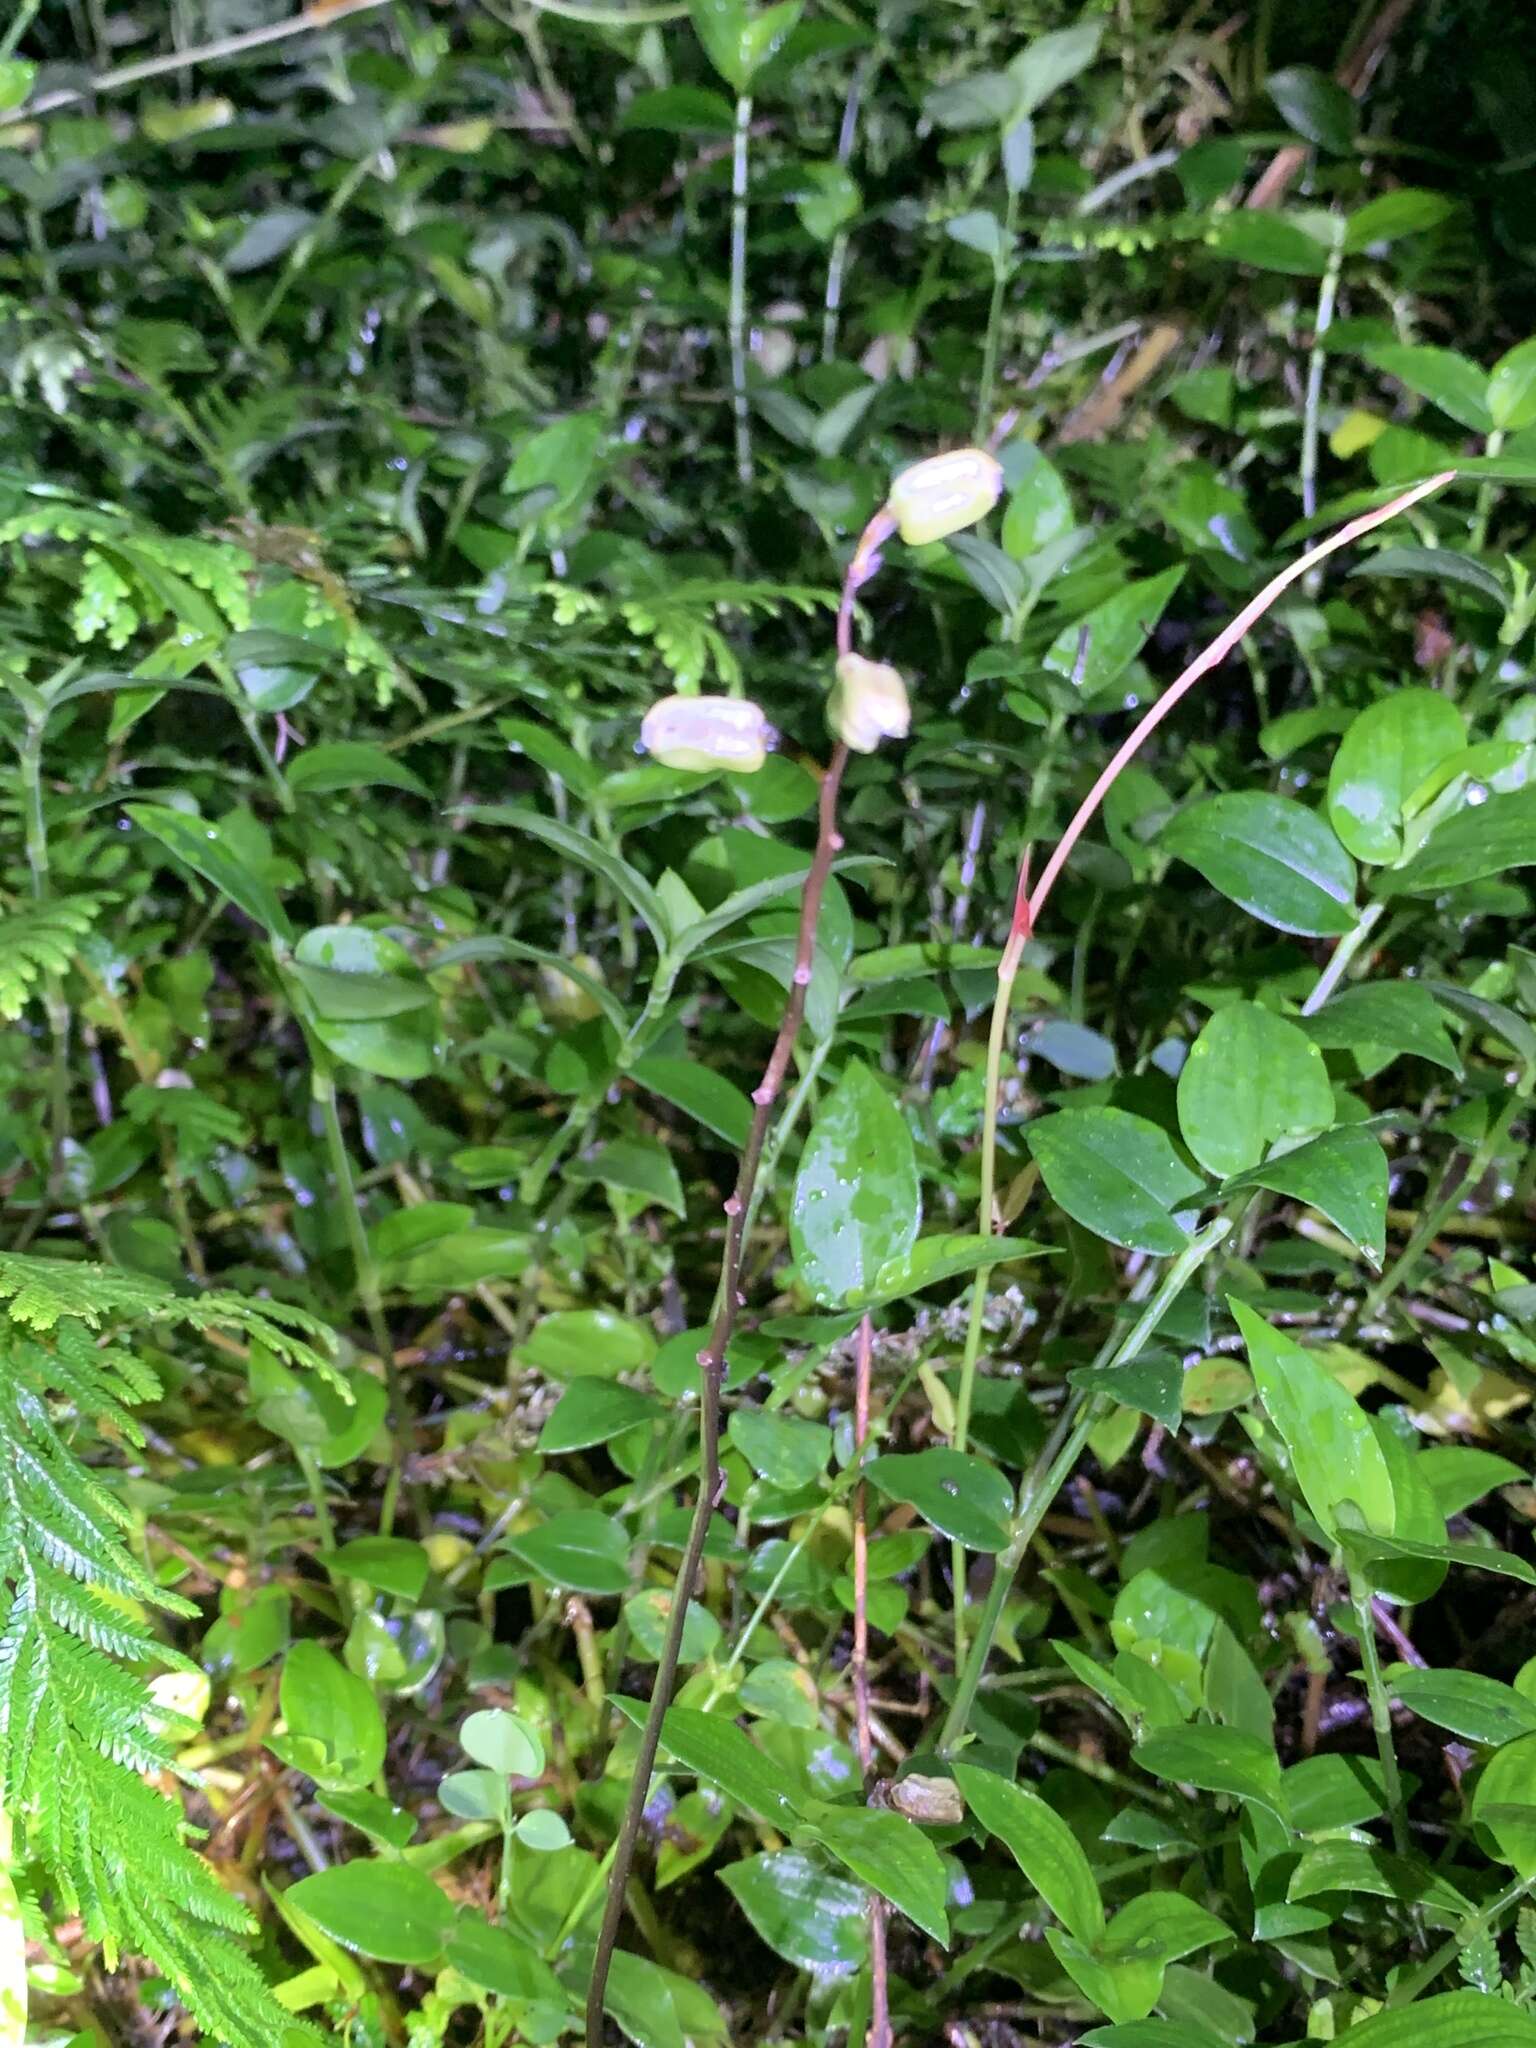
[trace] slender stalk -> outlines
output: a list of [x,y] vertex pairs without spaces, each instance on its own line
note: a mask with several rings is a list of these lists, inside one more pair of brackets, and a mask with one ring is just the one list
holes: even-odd
[[[1484,480],[1480,486],[1475,503],[1474,514],[1469,540],[1469,552],[1477,555],[1485,546],[1497,489],[1495,481],[1490,478]],[[1504,441],[1504,431],[1495,429],[1487,436],[1484,446],[1485,455],[1491,458],[1501,454]]]
[[[72,1020],[57,973],[44,976],[43,997],[50,1033],[49,1089],[49,1161],[42,1194],[21,1232],[16,1248],[23,1250],[41,1228],[62,1185],[69,1130],[69,1060]],[[42,757],[47,712],[42,706],[28,716],[19,756],[19,764],[26,853],[33,899],[45,903],[51,892],[51,870],[43,792]]]
[[1388,1994],[1386,2003],[1389,2010],[1408,2005],[1418,1999],[1470,1943],[1475,1931],[1493,1932],[1513,1908],[1520,1904],[1536,1883],[1536,1877],[1521,1877],[1515,1879],[1491,1901],[1462,1925],[1415,1970],[1401,1977]]
[[1300,494],[1304,517],[1311,518],[1316,511],[1321,402],[1326,356],[1324,341],[1333,319],[1344,256],[1345,221],[1342,215],[1333,217],[1333,243],[1319,290],[1304,402],[1300,472]]
[[[843,283],[849,240],[848,228],[839,228],[834,235],[829,255],[825,288],[821,348],[822,362],[835,360]],[[878,61],[878,54],[868,52],[855,66],[845,103],[840,127],[836,158],[839,167],[845,169],[851,159],[863,93]]]
[[[940,1752],[950,1752],[963,1736],[1015,1576],[1052,1501],[1075,1466],[1092,1431],[1113,1403],[1107,1395],[1086,1396],[1076,1391],[1067,1402],[1053,1432],[1021,1486],[1010,1543],[998,1558],[975,1640],[963,1668],[939,1738]],[[1222,1214],[1202,1228],[1166,1270],[1158,1286],[1126,1335],[1108,1347],[1100,1362],[1114,1367],[1135,1356],[1158,1326],[1172,1302],[1203,1262],[1232,1231],[1233,1218]]]
[[[125,88],[146,79],[193,68],[200,64],[220,60],[309,31],[333,27],[349,16],[371,11],[387,4],[387,0],[337,0],[324,15],[304,7],[280,21],[185,50],[176,51],[98,74],[82,88],[62,89],[39,95],[24,105],[0,114],[1,128]],[[22,28],[36,7],[23,8]],[[5,50],[13,47],[13,29],[6,37]]]
[[[989,1236],[996,1230],[995,1187],[1002,1054],[1018,968],[1029,933],[1028,894],[1029,859],[1027,850],[1020,871],[1013,924],[998,967],[998,984],[990,1022],[985,1072],[978,1233]],[[989,1272],[985,1267],[974,1276],[969,1303],[952,1444],[962,1454],[967,1448]],[[963,1665],[966,1652],[965,1547],[957,1542],[952,1545],[952,1584],[954,1591],[954,1639],[957,1670]]]
[[331,1171],[342,1210],[352,1256],[358,1294],[385,1376],[389,1407],[388,1418],[391,1443],[391,1464],[380,1512],[379,1534],[391,1534],[408,1450],[406,1435],[408,1419],[402,1384],[383,1307],[378,1269],[361,1215],[352,1167],[340,1122],[334,1076],[327,1066],[312,1068],[312,1092],[321,1112]]
[[821,786],[817,845],[804,888],[794,967],[782,1021],[761,1082],[753,1093],[754,1114],[734,1190],[725,1205],[727,1227],[715,1316],[708,1343],[700,1356],[700,1477],[694,1513],[671,1604],[668,1625],[609,1876],[606,1905],[595,1954],[586,2007],[586,2048],[602,2048],[605,1985],[625,1906],[625,1897],[665,1713],[674,1687],[689,1596],[701,1562],[710,1520],[720,1501],[720,1399],[727,1350],[739,1310],[746,1213],[752,1202],[772,1110],[781,1091],[801,1024],[812,972],[821,904],[833,860],[843,843],[837,828],[837,800],[848,757],[847,747],[837,744]]
[[1003,310],[1007,284],[1011,275],[1012,250],[1017,228],[1019,194],[1010,188],[1006,203],[1004,228],[1005,248],[994,260],[994,275],[983,347],[982,365],[973,439],[978,443],[982,441],[992,419]]
[[1426,1249],[1453,1216],[1466,1188],[1480,1180],[1506,1139],[1517,1116],[1528,1106],[1525,1097],[1514,1093],[1462,1173],[1449,1176],[1438,1199],[1427,1205],[1400,1255],[1362,1300],[1356,1322],[1369,1323],[1411,1276]]
[[1096,780],[1074,814],[1045,867],[1029,899],[1031,928],[1038,927],[1046,902],[1075,845],[1128,763],[1187,693],[1208,673],[1220,666],[1282,594],[1322,560],[1453,481],[1457,471],[1450,469],[1422,482],[1355,519],[1301,555],[1264,586],[1143,715]]
[[745,486],[753,480],[753,462],[746,376],[746,295],[748,155],[752,106],[751,94],[742,93],[736,100],[732,158],[732,203],[728,332],[732,402],[735,424],[736,467],[739,481]]
[[1410,1847],[1406,1820],[1405,1803],[1392,1732],[1390,1698],[1382,1672],[1369,1588],[1352,1575],[1350,1589],[1374,1734],[1383,1774],[1383,1789],[1390,1817],[1395,1851],[1405,1855]]
[[1352,930],[1340,939],[1321,976],[1303,1005],[1301,1015],[1311,1016],[1328,1001],[1367,938],[1372,934],[1388,907],[1384,901],[1378,901],[1365,908]]

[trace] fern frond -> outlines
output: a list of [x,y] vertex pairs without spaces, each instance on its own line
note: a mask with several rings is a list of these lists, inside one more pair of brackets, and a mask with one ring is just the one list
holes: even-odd
[[181,1803],[162,1788],[174,1779],[179,1719],[156,1700],[140,1670],[150,1662],[186,1671],[196,1667],[157,1640],[147,1616],[154,1611],[195,1614],[194,1604],[161,1587],[127,1544],[132,1516],[78,1454],[77,1442],[105,1424],[135,1439],[132,1405],[158,1391],[158,1377],[124,1343],[93,1334],[105,1319],[239,1329],[294,1362],[328,1373],[329,1332],[307,1312],[230,1295],[187,1297],[152,1279],[68,1261],[0,1253],[0,1301],[8,1301],[11,1328],[0,1328],[0,1798],[45,1914],[78,1914],[90,1940],[150,1957],[209,2036],[238,2048],[319,2048],[322,2036],[284,2012],[240,1942],[253,1925],[246,1909],[191,1846]]
[[40,984],[49,976],[65,974],[73,962],[80,942],[89,932],[102,907],[102,899],[87,894],[26,906],[0,919],[0,1018],[10,1021],[17,1019]]
[[144,1316],[152,1313],[170,1294],[162,1282],[124,1271],[38,1255],[0,1251],[0,1301],[8,1301],[11,1320],[37,1331],[49,1331],[64,1317],[78,1318],[94,1329],[108,1316]]
[[248,1141],[249,1130],[241,1114],[193,1087],[162,1087],[139,1082],[123,1097],[123,1106],[134,1124],[167,1130],[174,1139],[179,1153],[190,1162],[207,1158],[221,1148],[238,1149]]

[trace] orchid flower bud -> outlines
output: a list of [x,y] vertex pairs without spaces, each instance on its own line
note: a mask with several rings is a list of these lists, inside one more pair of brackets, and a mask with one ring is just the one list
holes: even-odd
[[716,695],[672,696],[655,703],[643,719],[641,744],[662,766],[702,773],[724,770],[734,774],[753,774],[764,766],[770,734],[762,708],[750,700]]
[[854,752],[873,753],[883,738],[905,738],[910,728],[910,707],[905,683],[896,668],[850,652],[838,658],[835,684],[828,700],[827,714],[830,730]]
[[985,450],[970,448],[929,458],[901,472],[893,483],[886,503],[904,541],[915,546],[935,541],[976,523],[995,505],[1002,489],[1003,473],[998,460]]

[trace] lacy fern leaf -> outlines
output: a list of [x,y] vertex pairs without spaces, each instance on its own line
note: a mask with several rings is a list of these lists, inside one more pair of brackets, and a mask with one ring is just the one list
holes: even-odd
[[0,918],[0,1018],[14,1022],[38,987],[49,975],[63,975],[72,964],[80,941],[90,930],[101,908],[99,899],[85,895],[45,903],[28,905]]
[[8,1301],[10,1322],[0,1329],[0,1798],[32,1891],[57,1918],[74,1914],[112,1960],[123,1952],[145,1954],[163,1971],[202,2028],[233,2048],[304,2048],[321,2037],[282,2010],[240,1940],[253,1926],[248,1912],[189,1845],[183,1809],[174,1794],[176,1737],[192,1731],[152,1695],[140,1667],[195,1668],[155,1635],[152,1614],[192,1616],[194,1605],[161,1586],[129,1545],[132,1516],[80,1454],[103,1431],[135,1446],[143,1437],[132,1410],[160,1391],[156,1374],[126,1343],[97,1334],[107,1320],[238,1330],[292,1362],[330,1372],[324,1327],[302,1311],[223,1294],[184,1298],[152,1279],[34,1255],[0,1254],[0,1298]]

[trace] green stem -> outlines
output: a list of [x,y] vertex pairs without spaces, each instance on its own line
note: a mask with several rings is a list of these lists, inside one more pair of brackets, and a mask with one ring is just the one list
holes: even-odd
[[283,303],[289,291],[307,266],[325,231],[335,220],[376,165],[377,157],[371,153],[353,165],[339,183],[318,218],[293,247],[282,271],[243,337],[248,348],[254,349]]
[[1353,929],[1341,938],[1321,975],[1302,1007],[1302,1016],[1312,1015],[1327,1002],[1362,946],[1385,914],[1387,904],[1383,901],[1369,905],[1363,912]]
[[[1109,1396],[1072,1393],[1051,1436],[1021,1486],[1010,1544],[999,1556],[979,1624],[939,1738],[939,1751],[949,1753],[963,1737],[1016,1573],[1050,1505],[1075,1466],[1093,1429],[1113,1404]],[[1208,1256],[1230,1234],[1234,1218],[1224,1214],[1207,1224],[1169,1266],[1145,1307],[1123,1339],[1105,1347],[1099,1362],[1113,1366],[1135,1356],[1158,1326],[1174,1299]]]
[[1518,1905],[1536,1884],[1536,1877],[1521,1877],[1514,1880],[1490,1902],[1467,1921],[1415,1970],[1398,1981],[1387,1995],[1387,2008],[1392,2009],[1411,2004],[1419,1998],[1467,1946],[1476,1932],[1491,1933],[1514,1907]]
[[[43,1193],[22,1231],[16,1249],[24,1249],[41,1228],[62,1185],[66,1147],[69,1135],[69,1063],[71,1019],[58,973],[44,976],[43,997],[50,1032],[49,1099],[49,1161]],[[28,718],[19,757],[26,854],[33,898],[41,904],[51,894],[51,871],[43,793],[42,756],[47,711],[41,710]]]
[[1324,341],[1333,319],[1344,254],[1344,217],[1335,215],[1333,226],[1333,246],[1320,285],[1304,403],[1300,474],[1300,493],[1304,517],[1311,518],[1316,512],[1321,400],[1326,356]]
[[[1469,540],[1469,552],[1475,555],[1485,547],[1497,486],[1492,478],[1484,480],[1479,489],[1474,510],[1474,517]],[[1504,431],[1496,429],[1486,437],[1484,452],[1490,458],[1497,457],[1503,449]]]
[[737,473],[742,485],[750,484],[754,475],[746,376],[746,293],[748,154],[752,104],[751,95],[742,92],[736,101],[732,159],[732,210],[728,334]]
[[[1010,940],[998,969],[998,986],[990,1023],[985,1072],[978,1233],[989,1236],[995,1231],[995,1178],[1002,1055],[1020,951]],[[967,1448],[989,1272],[985,1267],[974,1276],[969,1304],[952,1443],[962,1455]],[[966,1651],[965,1546],[956,1541],[951,1548],[955,1653],[957,1669],[964,1663]]]
[[391,1465],[380,1513],[379,1533],[387,1536],[392,1530],[407,1452],[406,1435],[407,1417],[402,1385],[383,1308],[378,1270],[360,1210],[351,1163],[340,1122],[334,1076],[327,1065],[312,1068],[312,1093],[320,1109],[333,1181],[342,1210],[353,1261],[358,1294],[385,1376],[388,1398]]
[[1400,1255],[1364,1297],[1356,1321],[1361,1324],[1375,1319],[1387,1301],[1408,1281],[1426,1249],[1456,1211],[1465,1189],[1480,1180],[1503,1144],[1517,1115],[1526,1107],[1525,1097],[1514,1093],[1471,1159],[1464,1173],[1451,1175],[1438,1199],[1426,1207]]
[[980,445],[991,428],[1004,301],[1007,284],[1012,273],[1012,247],[1017,225],[1019,195],[1010,188],[1006,204],[1004,229],[1006,245],[1004,251],[994,258],[994,275],[984,342],[981,374],[973,438]]
[[295,1445],[295,1454],[311,1505],[322,1556],[332,1553],[337,1549],[335,1527],[325,1494],[323,1476],[312,1451],[301,1445]]
[[1400,1855],[1408,1853],[1409,1842],[1403,1793],[1393,1739],[1389,1694],[1384,1680],[1376,1637],[1370,1590],[1352,1575],[1350,1588],[1374,1733],[1383,1774],[1383,1787],[1390,1818],[1395,1849]]

